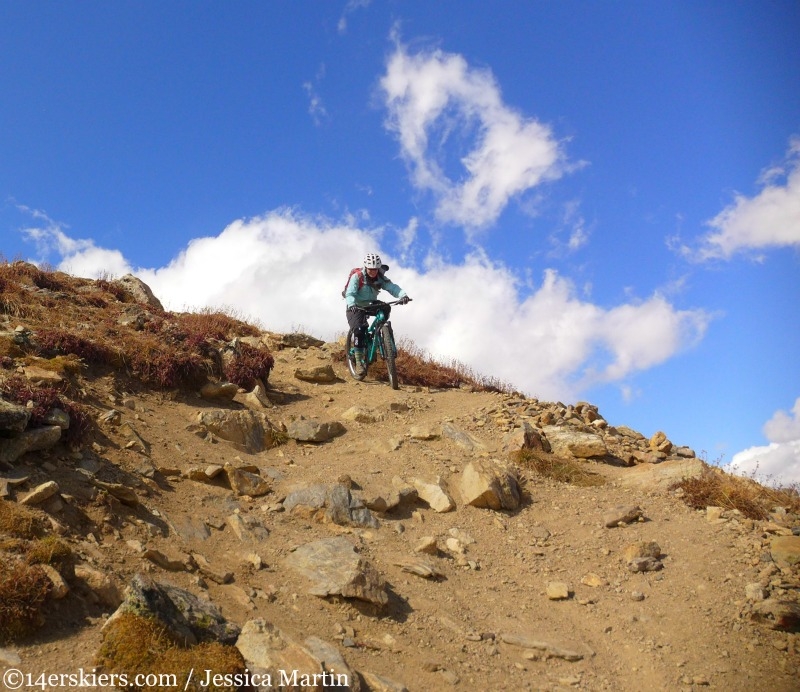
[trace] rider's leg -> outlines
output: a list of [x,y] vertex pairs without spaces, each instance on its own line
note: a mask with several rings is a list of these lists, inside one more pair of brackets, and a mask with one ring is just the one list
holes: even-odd
[[361,311],[352,312],[348,311],[347,316],[349,326],[353,329],[353,347],[356,372],[361,375],[365,374],[366,370],[365,350],[367,325],[367,317],[365,313]]

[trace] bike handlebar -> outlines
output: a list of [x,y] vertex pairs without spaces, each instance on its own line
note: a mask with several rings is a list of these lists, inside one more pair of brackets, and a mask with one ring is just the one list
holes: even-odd
[[368,306],[358,306],[356,305],[350,306],[360,310],[365,310],[376,307],[380,305],[386,305],[390,306],[409,303],[413,301],[413,299],[409,298],[407,300],[401,299],[396,300],[391,302],[379,301],[374,301]]

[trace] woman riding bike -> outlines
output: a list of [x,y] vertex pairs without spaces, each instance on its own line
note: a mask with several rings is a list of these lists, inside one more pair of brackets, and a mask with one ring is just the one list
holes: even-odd
[[346,315],[349,327],[353,330],[353,340],[355,364],[358,373],[362,376],[366,373],[366,366],[364,354],[365,337],[368,324],[367,318],[369,314],[362,308],[367,308],[376,300],[380,290],[385,290],[398,299],[401,304],[408,303],[410,299],[402,288],[389,280],[385,275],[390,267],[383,265],[379,255],[375,253],[367,253],[361,266],[352,272],[344,292],[347,305]]

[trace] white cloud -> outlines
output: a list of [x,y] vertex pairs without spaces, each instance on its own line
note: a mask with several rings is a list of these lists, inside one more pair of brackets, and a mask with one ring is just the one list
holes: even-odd
[[622,382],[630,375],[663,362],[701,339],[710,316],[699,310],[680,311],[659,295],[609,308],[600,307],[579,296],[571,281],[550,269],[539,285],[532,286],[530,295],[519,295],[522,285],[510,271],[476,252],[459,265],[428,255],[424,271],[412,269],[382,251],[373,232],[348,224],[308,216],[283,208],[255,219],[234,221],[217,236],[195,239],[172,261],[163,268],[131,269],[117,251],[98,248],[89,241],[71,241],[61,233],[49,233],[62,252],[62,267],[87,276],[132,271],[146,282],[169,310],[229,306],[275,331],[290,331],[297,326],[329,340],[347,330],[340,293],[350,268],[356,266],[366,251],[377,250],[391,267],[390,276],[414,297],[414,302],[392,313],[396,331],[442,361],[459,360],[482,374],[493,376],[541,398],[573,400],[588,387],[599,383]]
[[736,253],[763,248],[795,246],[800,248],[800,137],[791,140],[786,160],[782,165],[772,167],[763,172],[759,179],[762,189],[756,196],[750,198],[736,193],[733,202],[707,223],[713,230],[703,238],[699,251],[683,248],[684,253],[700,260],[719,259],[728,259]]
[[308,111],[315,125],[319,126],[327,119],[328,114],[322,98],[318,92],[317,87],[325,77],[326,68],[325,63],[321,64],[313,81],[305,81],[302,86],[309,100],[309,107]]
[[347,32],[348,24],[348,16],[357,10],[362,8],[366,8],[371,4],[371,0],[348,0],[348,1],[337,24],[337,29],[340,34],[344,34]]
[[764,425],[764,433],[771,442],[781,443],[796,440],[800,440],[800,397],[795,402],[790,415],[782,410],[777,411],[769,421]]
[[[389,58],[381,86],[388,112],[387,128],[397,136],[403,156],[409,166],[412,182],[419,189],[433,193],[436,199],[436,216],[440,221],[464,226],[468,231],[487,227],[497,219],[512,198],[546,181],[560,177],[567,168],[564,155],[550,128],[531,118],[527,118],[503,103],[499,86],[490,70],[471,68],[462,56],[435,50],[411,54],[397,40],[395,50]],[[471,148],[460,154],[461,172],[455,181],[445,173],[446,164],[441,153],[448,140],[463,137]]]
[[734,455],[730,464],[725,467],[729,472],[753,477],[763,482],[770,482],[787,485],[800,483],[800,397],[795,402],[791,414],[779,409],[764,426],[763,431],[770,443],[766,446],[751,447]]

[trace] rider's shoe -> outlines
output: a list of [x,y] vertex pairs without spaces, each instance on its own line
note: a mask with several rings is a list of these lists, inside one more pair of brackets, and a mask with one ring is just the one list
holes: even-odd
[[366,374],[366,365],[364,357],[364,349],[354,349],[355,368],[357,375],[362,376]]

